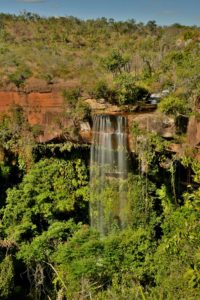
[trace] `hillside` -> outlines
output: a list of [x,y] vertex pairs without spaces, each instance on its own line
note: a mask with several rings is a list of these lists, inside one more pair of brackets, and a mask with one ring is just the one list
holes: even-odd
[[[166,90],[168,96],[160,105],[160,110],[167,114],[174,116],[181,113],[187,117],[199,116],[199,95],[200,91],[199,80],[200,60],[199,56],[200,36],[200,29],[196,27],[190,27],[177,24],[162,27],[157,25],[155,21],[150,21],[146,24],[137,23],[134,19],[122,22],[104,18],[84,21],[73,17],[43,18],[30,12],[25,12],[18,16],[0,14],[1,31],[0,38],[0,87],[1,91],[0,108],[1,113],[8,111],[13,104],[22,106],[31,125],[50,126],[51,134],[47,133],[40,140],[46,140],[55,137],[63,131],[52,121],[58,118],[63,119],[62,113],[66,110],[66,99],[70,97],[70,92],[77,90],[79,99],[95,98],[99,99],[103,98],[107,101],[115,104],[137,104],[142,101],[147,103],[151,94],[158,94]],[[68,96],[63,94],[69,90]]]
[[62,81],[73,81],[85,91],[90,90],[97,81],[104,79],[111,83],[111,77],[103,66],[103,59],[110,55],[113,50],[118,50],[127,58],[129,71],[134,75],[136,81],[153,91],[168,87],[175,89],[181,94],[189,93],[197,85],[200,62],[199,57],[200,29],[196,27],[189,27],[176,24],[167,27],[158,27],[154,21],[150,21],[145,25],[131,20],[124,22],[117,22],[113,20],[103,19],[83,21],[73,17],[49,18],[42,18],[37,15],[25,12],[19,16],[14,16],[1,14],[0,19],[1,32],[0,37],[1,46],[0,50],[1,86],[7,86],[9,82],[19,85],[28,83],[29,78],[37,78],[45,81],[50,84]]

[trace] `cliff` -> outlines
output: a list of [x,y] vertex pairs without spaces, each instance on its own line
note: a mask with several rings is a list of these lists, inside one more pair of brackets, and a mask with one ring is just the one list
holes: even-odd
[[64,106],[63,99],[61,91],[52,89],[50,90],[34,91],[30,92],[24,91],[0,91],[0,113],[2,114],[9,113],[11,109],[14,105],[18,105],[22,107],[30,125],[40,125],[42,129],[43,134],[39,136],[39,141],[44,142],[48,141],[60,135],[62,131],[63,126],[67,126],[67,121],[63,114]]
[[[62,137],[63,129],[67,128],[71,123],[70,119],[66,117],[64,100],[62,94],[65,85],[53,86],[41,86],[40,84],[39,88],[34,86],[21,90],[0,90],[0,113],[2,114],[9,113],[13,105],[18,105],[22,107],[30,125],[39,125],[43,133],[36,139],[40,142],[47,142],[57,138]],[[98,113],[104,113],[127,114],[128,120],[129,130],[134,121],[138,124],[140,129],[157,133],[163,137],[168,139],[172,139],[176,133],[176,128],[174,120],[157,112],[154,107],[148,106],[139,112],[137,106],[128,108],[132,112],[120,111],[119,107],[102,102],[98,102],[92,98],[85,101],[91,108],[93,114]],[[186,144],[190,146],[198,148],[200,144],[200,124],[194,116],[189,121],[187,131]],[[92,134],[90,124],[86,122],[82,122],[80,128],[80,135],[82,138],[82,142],[90,143]],[[172,150],[179,153],[186,145],[172,145]],[[129,145],[131,150],[134,151],[134,143],[129,134]]]

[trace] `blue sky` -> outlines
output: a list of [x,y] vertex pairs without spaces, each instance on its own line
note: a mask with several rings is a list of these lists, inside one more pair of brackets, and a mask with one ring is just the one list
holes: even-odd
[[16,13],[17,14],[24,10],[38,13],[43,16],[67,16],[72,15],[83,19],[103,17],[112,18],[118,20],[124,20],[133,18],[137,21],[147,22],[149,20],[156,20],[159,25],[176,23],[175,22],[188,25],[200,25],[200,0],[0,0],[0,12]]

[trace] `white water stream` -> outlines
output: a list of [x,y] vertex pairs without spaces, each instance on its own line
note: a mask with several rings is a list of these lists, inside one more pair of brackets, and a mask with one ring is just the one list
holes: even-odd
[[126,180],[128,172],[128,162],[127,139],[127,122],[126,117],[122,116],[106,115],[96,115],[93,120],[93,136],[91,149],[90,168],[90,179],[91,201],[90,208],[91,226],[99,231],[103,235],[109,232],[114,225],[122,229],[126,224]]

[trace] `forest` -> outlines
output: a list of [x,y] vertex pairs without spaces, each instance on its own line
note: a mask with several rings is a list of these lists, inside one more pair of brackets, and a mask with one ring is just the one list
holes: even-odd
[[[200,123],[200,28],[174,24],[170,26],[158,26],[155,21],[150,21],[145,24],[137,22],[133,19],[121,22],[104,18],[84,21],[73,17],[52,17],[46,18],[25,11],[19,15],[0,14],[0,89],[25,93],[33,81],[44,82],[48,86],[63,84],[67,87],[61,90],[67,111],[63,111],[65,117],[72,119],[73,125],[62,140],[43,143],[38,142],[37,137],[40,133],[28,122],[22,106],[14,105],[8,114],[1,113],[0,118],[0,299],[53,300],[156,300],[195,300],[200,299],[200,175],[199,144],[194,147],[187,144],[186,132],[179,120],[184,117],[188,122],[192,117]],[[128,154],[128,173],[125,181],[126,195],[128,206],[128,221],[123,229],[114,222],[104,236],[90,224],[90,208],[95,194],[91,192],[90,144],[78,143],[78,130],[82,121],[87,120],[92,126],[94,114],[83,100],[90,98],[116,105],[127,112],[134,105],[146,104],[151,94],[167,90],[167,94],[158,102],[157,111],[174,119],[176,126],[176,132],[173,138],[165,138],[154,132],[144,131],[134,121],[128,132],[135,143],[135,151]],[[102,198],[106,203],[112,203],[116,198],[115,180],[109,180]],[[178,154],[170,150],[171,143],[185,144],[184,151]],[[110,215],[109,206],[106,213]]]

